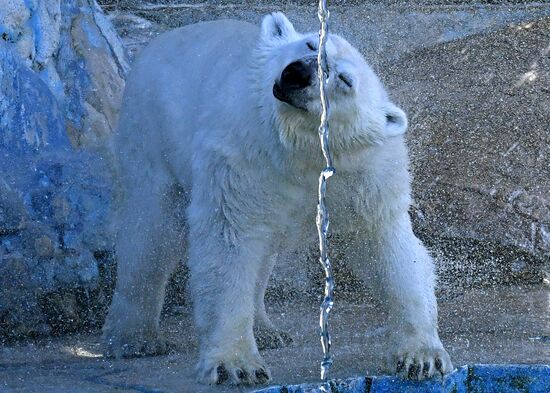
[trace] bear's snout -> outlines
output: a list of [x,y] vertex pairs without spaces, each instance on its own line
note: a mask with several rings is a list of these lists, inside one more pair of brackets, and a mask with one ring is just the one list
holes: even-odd
[[312,86],[316,77],[317,69],[317,62],[316,58],[295,61],[286,66],[282,72],[279,80],[273,85],[273,95],[279,100],[301,109],[305,109],[305,98],[302,92],[305,88]]
[[313,68],[313,62],[295,61],[287,66],[283,71],[281,75],[280,83],[282,90],[290,90],[301,89],[310,86],[313,78],[314,69]]

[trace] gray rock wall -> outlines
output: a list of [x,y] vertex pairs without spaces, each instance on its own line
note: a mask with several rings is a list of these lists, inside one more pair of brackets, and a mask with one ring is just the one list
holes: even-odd
[[549,163],[550,123],[550,16],[536,20],[511,25],[496,31],[434,46],[388,63],[386,76],[396,97],[407,110],[412,121],[408,138],[412,153],[412,166],[416,180],[414,185],[417,208],[415,212],[417,229],[430,238],[432,244],[455,262],[442,267],[452,276],[467,277],[477,283],[505,282],[517,280],[540,281],[550,266],[550,167]]
[[4,1],[0,2],[0,338],[52,333],[77,329],[100,322],[113,279],[110,275],[113,263],[109,256],[113,241],[106,225],[112,196],[110,159],[108,141],[114,127],[128,65],[123,48],[110,23],[93,0],[66,0]]
[[27,67],[34,71],[46,84],[60,105],[65,116],[67,131],[73,147],[91,147],[103,149],[105,140],[111,133],[116,123],[116,115],[124,84],[124,77],[129,68],[124,49],[110,22],[94,0],[28,0],[1,0],[0,5],[0,35],[2,44],[14,51]]

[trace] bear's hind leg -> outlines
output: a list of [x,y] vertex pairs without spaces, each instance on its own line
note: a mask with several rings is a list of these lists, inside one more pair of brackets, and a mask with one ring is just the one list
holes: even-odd
[[167,282],[178,261],[177,252],[182,253],[182,233],[162,209],[163,187],[140,187],[140,192],[126,199],[121,211],[118,235],[116,240],[117,266],[117,282],[113,300],[103,330],[106,355],[110,357],[129,357],[162,354],[168,351],[167,343],[159,333],[159,321]]
[[283,347],[292,343],[292,338],[290,334],[282,330],[278,329],[268,316],[265,307],[265,292],[267,288],[270,276],[277,258],[277,253],[267,258],[265,263],[261,266],[255,292],[255,309],[254,332],[259,350],[268,349],[273,349]]

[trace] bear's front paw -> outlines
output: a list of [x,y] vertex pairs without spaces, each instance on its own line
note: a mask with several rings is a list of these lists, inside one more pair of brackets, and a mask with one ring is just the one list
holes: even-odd
[[149,333],[150,334],[137,333],[133,334],[116,335],[106,334],[104,338],[104,355],[109,358],[129,358],[147,356],[151,356],[167,354],[171,349],[171,344],[165,339],[157,334]]
[[400,344],[395,347],[397,348],[392,354],[389,367],[394,372],[401,378],[415,380],[421,380],[425,378],[430,378],[438,373],[442,376],[449,373],[453,370],[453,366],[449,356],[438,338],[434,338],[430,340],[426,340],[419,337],[415,339],[410,337],[406,340],[402,340]]
[[269,349],[275,349],[284,347],[290,345],[293,341],[292,336],[288,333],[282,330],[279,330],[275,328],[261,327],[254,327],[254,335],[257,343],[258,349],[262,350]]
[[205,359],[200,361],[198,367],[198,376],[199,382],[212,385],[217,384],[229,383],[235,385],[241,385],[264,384],[270,380],[270,373],[263,361],[259,355],[239,356],[235,357],[235,353],[224,359]]
[[416,380],[421,380],[425,378],[432,378],[437,372],[442,376],[453,371],[453,366],[446,350],[442,348],[438,349],[430,348],[420,348],[415,351],[405,353],[401,353],[394,356],[395,373],[402,378]]

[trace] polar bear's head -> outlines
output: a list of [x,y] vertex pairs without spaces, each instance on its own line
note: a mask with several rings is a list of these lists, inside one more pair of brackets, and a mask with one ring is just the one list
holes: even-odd
[[[274,13],[264,17],[261,27],[260,40],[254,57],[258,71],[261,105],[265,115],[270,117],[276,122],[281,134],[281,139],[288,144],[310,145],[318,140],[317,130],[321,110],[317,69],[318,33],[302,34],[297,32],[289,20],[281,13]],[[408,126],[405,113],[391,102],[382,84],[359,52],[341,37],[331,33],[326,44],[329,75],[326,87],[330,105],[331,143],[336,151],[381,142],[386,138],[403,134]]]

